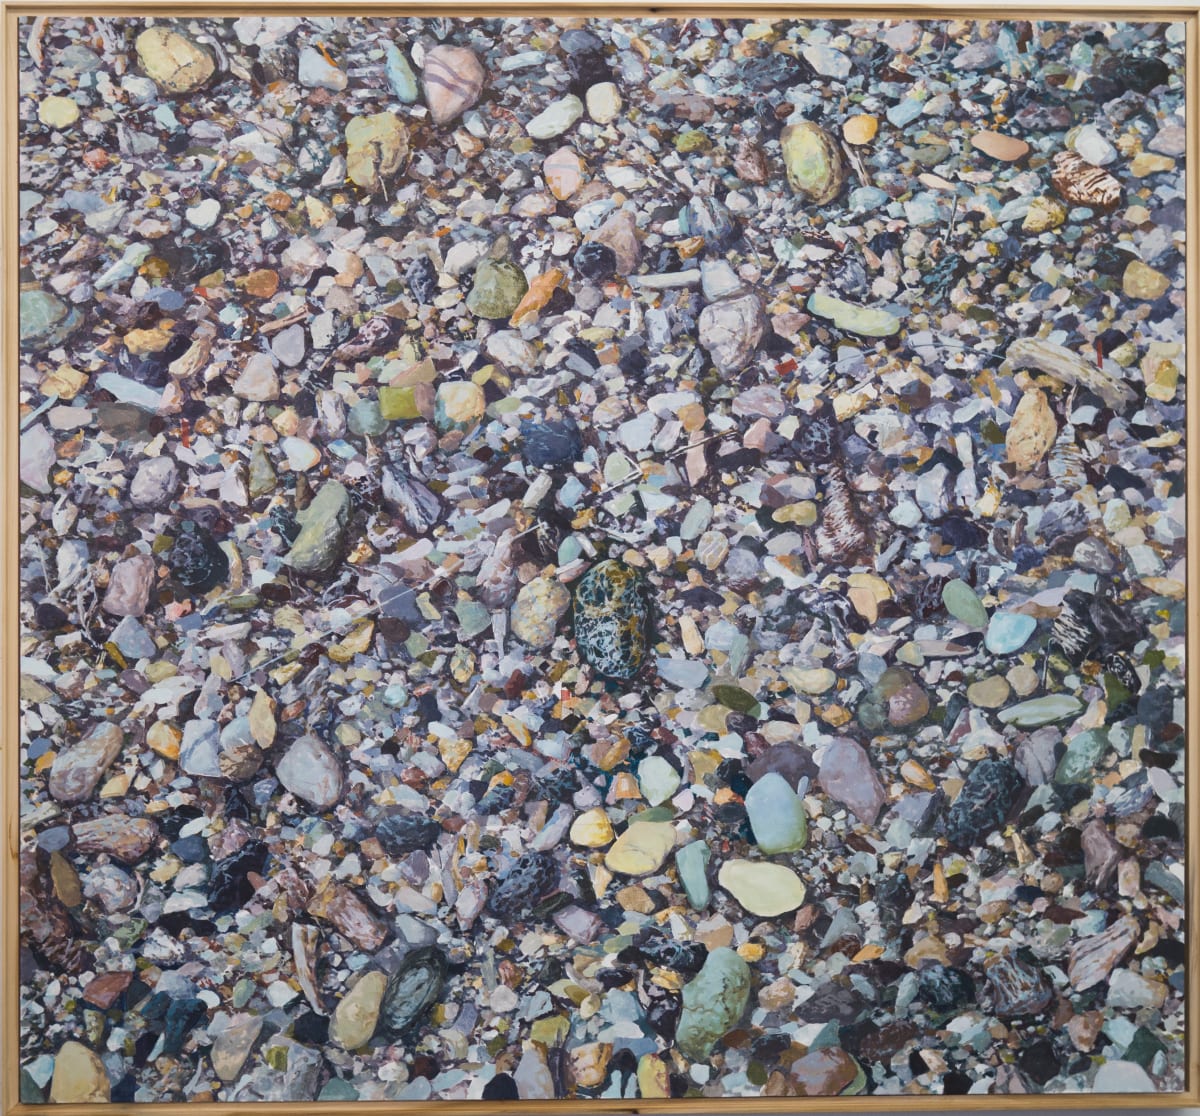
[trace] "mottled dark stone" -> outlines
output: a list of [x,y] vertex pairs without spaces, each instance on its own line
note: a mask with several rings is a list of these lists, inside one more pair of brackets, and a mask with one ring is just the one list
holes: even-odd
[[395,1038],[405,1035],[422,1020],[429,1009],[439,998],[445,981],[447,966],[445,955],[437,947],[421,947],[407,954],[389,980],[380,1011],[379,1028],[386,1035]]
[[231,855],[215,862],[209,879],[208,898],[209,907],[217,914],[229,913],[240,909],[255,894],[255,885],[248,877],[248,873],[262,874],[268,854],[266,844],[252,839]]
[[430,851],[442,832],[441,826],[434,820],[413,814],[392,814],[380,820],[375,827],[373,834],[387,853],[394,857],[402,857],[417,851]]
[[950,808],[946,822],[946,836],[952,847],[965,848],[980,844],[1007,819],[1017,801],[1024,783],[1012,760],[990,758],[978,762],[971,769],[958,796]]
[[521,856],[505,876],[495,883],[488,904],[489,910],[497,917],[503,919],[527,917],[538,904],[557,889],[559,878],[559,868],[554,856],[548,852],[527,852]]

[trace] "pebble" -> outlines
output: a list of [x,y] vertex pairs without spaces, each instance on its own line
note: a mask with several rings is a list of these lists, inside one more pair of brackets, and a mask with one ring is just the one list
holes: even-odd
[[676,850],[675,857],[676,868],[690,905],[697,910],[702,910],[707,907],[711,897],[711,893],[707,875],[711,854],[709,846],[704,841],[695,841]]
[[577,96],[570,94],[553,102],[530,120],[526,126],[529,136],[536,140],[546,140],[554,138],[566,132],[583,116],[584,104]]
[[174,461],[166,456],[143,460],[139,465],[130,483],[129,492],[130,499],[137,508],[157,510],[164,510],[178,491],[180,480],[179,473]]
[[346,173],[350,180],[363,189],[372,193],[380,192],[405,164],[409,154],[409,132],[403,121],[394,113],[383,112],[374,114],[354,117],[345,125],[346,161]]
[[847,177],[845,161],[837,141],[820,126],[810,121],[787,125],[781,133],[780,140],[787,180],[793,191],[815,205],[828,205],[841,193]]
[[111,1085],[106,1068],[98,1055],[88,1047],[78,1042],[69,1040],[62,1043],[55,1056],[53,1076],[50,1085],[49,1099],[52,1104],[108,1103],[111,1097]]
[[348,80],[346,74],[320,51],[310,46],[304,48],[300,53],[298,63],[298,79],[301,85],[307,88],[318,88],[336,92],[343,90],[348,86]]
[[585,173],[584,162],[571,146],[564,146],[547,156],[542,165],[542,173],[547,185],[554,197],[560,201],[566,201],[575,195],[583,185]]
[[948,612],[956,619],[970,627],[981,628],[988,624],[988,614],[974,590],[960,579],[952,579],[946,583],[942,591],[942,600]]
[[120,754],[124,741],[124,734],[119,726],[111,723],[102,723],[97,725],[81,740],[56,756],[51,766],[48,787],[50,794],[61,803],[80,803],[90,798],[101,778]]
[[854,1058],[845,1051],[835,1046],[813,1050],[792,1062],[787,1076],[796,1096],[835,1096],[845,1091],[857,1080],[861,1070]]
[[605,865],[612,872],[633,876],[648,876],[658,871],[676,844],[674,828],[667,822],[640,822],[635,819],[619,837],[605,855]]
[[285,788],[318,809],[329,809],[339,802],[344,791],[344,773],[334,753],[314,735],[307,734],[296,739],[276,764],[276,775]]
[[684,1057],[700,1061],[706,1060],[722,1037],[739,1023],[748,1006],[751,984],[751,973],[748,965],[733,949],[719,947],[709,952],[702,969],[683,989],[683,1007],[676,1030],[676,1042]]
[[651,806],[656,806],[670,799],[678,789],[682,781],[680,774],[667,760],[660,756],[650,756],[640,762],[637,768],[637,775],[639,787],[643,796]]
[[487,76],[483,64],[471,49],[459,46],[439,45],[429,50],[424,57],[422,80],[425,99],[433,122],[439,126],[448,125],[474,106],[480,98]]
[[61,130],[69,127],[77,121],[80,115],[79,105],[70,97],[52,95],[43,99],[38,106],[38,118],[41,122],[49,127]]
[[120,561],[113,567],[109,577],[109,583],[102,602],[102,609],[111,615],[139,617],[145,614],[149,605],[151,591],[155,584],[157,572],[155,561],[149,556],[140,554]]
[[476,269],[472,288],[466,299],[466,306],[478,317],[488,319],[508,319],[513,315],[528,290],[528,283],[524,274],[516,265],[506,260],[483,260]]
[[651,615],[650,603],[643,578],[637,570],[614,559],[609,559],[594,566],[579,580],[574,593],[574,625],[576,644],[580,655],[602,676],[618,681],[628,681],[637,675],[645,664],[647,636]]
[[366,1045],[374,1035],[379,1021],[382,1004],[388,981],[386,974],[379,971],[369,971],[364,974],[338,1003],[329,1020],[329,1040],[348,1051],[354,1051]]
[[802,801],[782,775],[775,772],[768,772],[760,777],[745,795],[745,805],[756,843],[763,853],[770,855],[798,850],[805,846],[808,837],[807,816]]
[[780,864],[746,860],[727,860],[722,864],[718,874],[718,884],[727,891],[749,912],[761,917],[774,917],[794,910],[803,904],[807,891],[804,884],[792,869]]
[[554,641],[560,621],[569,609],[571,602],[570,592],[558,581],[543,577],[534,579],[522,587],[512,607],[511,624],[513,634],[531,647],[541,649],[549,647]]
[[617,119],[623,109],[623,101],[618,86],[612,82],[600,82],[588,88],[585,99],[588,116],[597,124],[606,125]]
[[818,291],[809,296],[807,307],[810,313],[833,321],[838,328],[857,335],[867,337],[887,337],[896,334],[901,329],[902,319],[894,314],[882,309],[856,305]]
[[873,824],[886,799],[886,794],[865,750],[855,741],[846,737],[835,737],[826,747],[819,766],[819,782],[824,792],[837,802],[849,809],[859,820],[869,825]]
[[699,321],[699,341],[706,348],[718,372],[727,375],[741,371],[753,360],[766,327],[762,304],[755,294],[748,294],[708,304],[701,313]]
[[1014,654],[1022,649],[1036,630],[1037,626],[1037,619],[1027,614],[997,610],[989,618],[985,635],[985,648],[994,655],[1009,655]]
[[974,148],[999,161],[1006,162],[1015,162],[1025,157],[1030,151],[1029,144],[1019,138],[992,131],[982,131],[975,134],[971,141]]
[[142,31],[134,42],[139,64],[146,75],[165,91],[172,94],[188,94],[206,85],[216,72],[216,63],[211,53],[204,47],[183,34],[164,26],[155,26]]
[[338,561],[344,546],[346,531],[352,511],[350,496],[343,484],[330,480],[323,485],[307,508],[296,516],[300,529],[292,544],[286,559],[289,566],[301,574],[316,575],[327,573]]
[[602,848],[612,843],[615,833],[610,820],[604,809],[598,807],[583,812],[572,823],[569,834],[572,843],[588,848]]

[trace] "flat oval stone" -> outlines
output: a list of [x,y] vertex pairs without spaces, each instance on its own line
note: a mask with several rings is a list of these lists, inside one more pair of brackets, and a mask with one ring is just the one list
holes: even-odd
[[619,681],[631,680],[642,668],[645,662],[651,611],[645,581],[639,570],[614,559],[608,559],[591,568],[578,582],[574,596],[574,626],[577,646],[583,658],[601,675]]
[[553,643],[559,622],[570,606],[571,599],[569,590],[554,578],[540,577],[532,580],[522,587],[511,609],[511,624],[513,635],[534,649],[543,649]]
[[177,94],[187,93],[202,87],[213,75],[216,68],[215,60],[209,51],[178,32],[162,26],[155,26],[143,31],[136,40],[135,47],[142,70],[165,91]]
[[95,726],[88,735],[69,749],[56,756],[50,772],[48,788],[52,797],[62,803],[79,803],[89,798],[103,774],[120,753],[125,735],[117,724],[102,723]]
[[1084,702],[1070,694],[1051,694],[1020,703],[1001,712],[998,717],[1002,723],[1014,725],[1019,728],[1034,728],[1064,720],[1076,716],[1084,710]]
[[346,1050],[351,1051],[366,1045],[374,1035],[379,1019],[383,999],[388,983],[388,976],[380,971],[372,971],[363,975],[349,992],[339,1001],[330,1020],[329,1039]]
[[802,121],[784,128],[780,136],[780,141],[788,183],[794,191],[816,205],[824,205],[834,200],[841,191],[847,176],[846,164],[837,141],[819,125],[809,121]]
[[975,592],[962,579],[954,579],[947,582],[942,591],[942,600],[947,610],[954,618],[971,627],[984,627],[988,622],[988,614]]
[[806,894],[806,887],[795,872],[783,865],[763,861],[731,860],[723,864],[718,874],[718,884],[731,894],[750,913],[763,917],[772,917],[795,910],[803,904]]
[[615,834],[610,820],[605,810],[600,806],[581,813],[572,823],[569,833],[569,837],[572,843],[586,848],[597,848],[606,846],[613,841]]

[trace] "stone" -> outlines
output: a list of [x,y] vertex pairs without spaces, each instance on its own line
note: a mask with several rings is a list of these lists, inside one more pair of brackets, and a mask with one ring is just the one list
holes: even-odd
[[1015,805],[1024,784],[1019,771],[1010,759],[986,758],[975,763],[970,769],[959,793],[948,812],[946,820],[946,837],[952,847],[966,849],[982,844],[988,836],[1005,822]]
[[649,596],[643,575],[635,568],[615,559],[608,559],[593,566],[577,583],[574,592],[574,624],[576,644],[580,654],[599,674],[616,681],[629,681],[640,672],[646,661],[651,612]]
[[568,200],[583,186],[585,166],[583,161],[574,149],[568,145],[559,148],[546,157],[542,165],[542,173],[547,186],[555,198],[560,201]]
[[165,511],[178,490],[180,479],[175,463],[171,458],[164,456],[142,460],[137,469],[129,486],[129,496],[134,506],[145,509]]
[[678,771],[662,756],[652,755],[641,761],[637,769],[638,784],[643,796],[651,806],[657,806],[669,800],[679,788],[682,779]]
[[806,894],[806,887],[793,870],[783,865],[765,861],[727,860],[719,869],[717,883],[727,891],[750,913],[763,917],[774,917],[796,909],[803,904]]
[[338,760],[326,745],[314,735],[307,734],[298,738],[276,764],[275,771],[277,777],[286,789],[319,809],[329,809],[341,799],[344,788],[344,775]]
[[1141,936],[1141,932],[1137,919],[1125,914],[1102,932],[1081,939],[1071,948],[1069,956],[1068,976],[1072,988],[1077,992],[1082,992],[1107,980],[1117,964],[1123,960]]
[[232,385],[232,391],[237,397],[249,401],[268,402],[279,398],[280,382],[275,369],[274,362],[268,354],[259,352],[249,356],[241,372]]
[[451,123],[478,102],[486,79],[486,72],[477,55],[469,48],[444,45],[439,45],[428,51],[424,59],[423,84],[425,99],[434,124],[441,126]]
[[76,823],[71,829],[77,852],[83,855],[106,853],[125,863],[135,863],[142,858],[155,841],[158,831],[154,822],[144,818],[135,818],[122,814],[111,814]]
[[329,1040],[348,1051],[354,1051],[366,1045],[374,1035],[378,1024],[384,995],[387,988],[388,978],[384,972],[373,970],[364,974],[338,1003],[330,1017]]
[[995,709],[1002,707],[1008,699],[1011,693],[1011,687],[1007,680],[1001,675],[992,675],[968,685],[967,692],[967,699],[971,704],[980,708]]
[[887,700],[888,720],[891,725],[899,728],[917,724],[928,715],[930,708],[929,697],[917,682],[908,682],[889,695]]
[[1135,1062],[1118,1059],[1111,1059],[1103,1062],[1097,1070],[1089,1089],[1096,1094],[1155,1093],[1160,1092],[1160,1087],[1143,1067]]
[[1147,978],[1127,969],[1120,969],[1111,974],[1106,1001],[1107,1007],[1117,1010],[1156,1010],[1162,1007],[1168,994],[1168,987],[1164,982]]
[[695,1061],[706,1061],[720,1039],[739,1023],[749,1003],[751,982],[751,973],[746,961],[731,948],[719,947],[710,952],[700,972],[684,987],[682,995],[683,1006],[676,1029],[676,1045],[684,1056]]
[[569,590],[560,582],[552,578],[538,577],[524,585],[518,594],[511,611],[511,629],[515,637],[535,649],[545,649],[553,643],[559,623],[570,607],[571,597]]
[[105,1065],[94,1051],[79,1042],[69,1040],[62,1043],[55,1055],[53,1076],[50,1085],[49,1100],[56,1104],[104,1103],[110,1101],[111,1085]]
[[400,171],[407,161],[409,153],[409,132],[404,122],[392,112],[382,112],[374,114],[354,117],[347,123],[345,131],[347,176],[359,187],[371,193],[380,192],[386,180],[390,179]]
[[488,319],[508,319],[517,309],[528,290],[528,284],[524,272],[514,263],[508,260],[484,259],[475,269],[473,285],[465,300],[467,308],[478,317]]
[[336,564],[343,550],[346,532],[353,509],[350,493],[338,481],[326,481],[308,506],[296,516],[300,529],[285,559],[286,563],[299,573],[312,575],[326,573]]
[[780,140],[787,179],[792,190],[816,205],[825,205],[833,201],[841,192],[847,176],[846,164],[837,141],[820,126],[808,120],[786,126],[781,132]]
[[405,954],[397,968],[390,974],[380,1011],[379,1029],[390,1038],[403,1038],[418,1024],[422,1022],[442,993],[447,973],[447,958],[437,946],[420,946]]
[[38,493],[49,494],[52,490],[49,475],[57,460],[57,451],[53,437],[43,425],[37,424],[22,432],[20,437],[19,458],[19,477],[21,482]]
[[50,348],[62,341],[83,323],[82,315],[45,289],[21,290],[19,297],[19,334],[22,345],[43,348]]
[[1136,399],[1135,392],[1116,375],[1107,371],[1063,346],[1040,338],[1019,338],[1011,343],[1006,351],[1005,360],[999,370],[999,375],[1010,375],[1019,369],[1032,369],[1045,374],[1067,386],[1080,386],[1100,396],[1108,406],[1121,410]]
[[221,206],[218,200],[211,198],[206,198],[185,210],[185,217],[189,224],[198,229],[204,230],[214,227],[221,215]]
[[821,759],[818,778],[823,791],[833,799],[845,806],[863,822],[872,826],[886,800],[886,794],[865,750],[855,741],[847,737],[836,737],[828,744]]
[[1066,221],[1068,214],[1067,207],[1056,199],[1045,197],[1035,197],[1031,202],[1022,223],[1022,231],[1033,234],[1037,234],[1057,228]]
[[310,45],[301,50],[298,61],[298,79],[300,84],[307,88],[319,88],[338,93],[347,87],[348,81],[346,74],[320,51]]
[[768,855],[794,851],[803,848],[808,841],[807,818],[803,802],[789,783],[777,772],[769,772],[757,780],[745,795],[745,805],[755,841],[761,851]]
[[680,882],[683,886],[690,905],[697,910],[702,910],[709,904],[711,893],[707,876],[708,865],[711,858],[711,850],[705,841],[694,841],[676,850],[675,857],[676,867]]
[[1070,719],[1082,712],[1084,708],[1083,702],[1073,695],[1064,693],[1046,695],[1023,702],[1002,711],[999,715],[1000,722],[1010,724],[1018,728],[1034,728]]
[[623,101],[618,86],[612,82],[599,82],[589,87],[585,96],[587,112],[593,121],[601,125],[608,125],[620,115],[623,105]]
[[141,32],[134,43],[139,63],[144,73],[166,92],[174,94],[186,94],[196,91],[207,83],[217,70],[215,60],[209,50],[178,31],[162,26],[153,26]]
[[142,616],[148,607],[150,594],[156,579],[157,571],[154,559],[148,555],[139,554],[119,561],[110,573],[109,583],[101,606],[105,612],[115,616]]
[[557,1096],[554,1078],[549,1068],[542,1046],[533,1042],[526,1042],[520,1059],[513,1073],[513,1078],[519,1098],[523,1100],[551,1100]]
[[1128,297],[1146,301],[1154,301],[1163,295],[1170,287],[1170,278],[1139,260],[1131,260],[1125,269],[1122,280],[1123,291]]
[[1030,147],[1028,143],[1016,137],[1008,136],[992,131],[981,131],[972,137],[972,147],[1001,162],[1014,162],[1023,158],[1029,153]]
[[1081,831],[1081,843],[1084,859],[1085,878],[1089,884],[1101,890],[1106,889],[1115,879],[1122,853],[1121,848],[1113,838],[1104,822],[1097,818],[1089,822]]
[[1021,472],[1029,472],[1037,466],[1050,450],[1058,435],[1057,420],[1044,392],[1032,388],[1023,393],[1007,430],[1005,442],[1007,459]]
[[835,1045],[810,1051],[793,1062],[787,1072],[788,1080],[797,1096],[832,1096],[842,1093],[858,1079],[861,1070],[853,1056]]
[[814,315],[832,320],[838,328],[860,336],[873,337],[887,337],[896,334],[901,328],[902,318],[888,311],[853,304],[818,291],[809,296],[806,308]]
[[616,257],[618,274],[627,275],[636,271],[641,259],[642,246],[635,216],[627,210],[622,209],[610,214],[591,239],[612,249]]
[[82,802],[90,798],[99,781],[120,753],[124,742],[124,734],[118,725],[110,723],[99,723],[83,739],[56,756],[50,770],[48,789],[51,796],[58,801],[66,804]]
[[1008,1019],[1041,1014],[1054,1000],[1054,989],[1041,970],[1021,959],[1012,952],[1005,952],[990,958],[984,963],[984,973],[992,993],[992,1010],[1001,1018]]
[[1073,136],[1068,134],[1068,141],[1075,152],[1085,161],[1096,166],[1108,165],[1117,159],[1117,150],[1100,132],[1096,125],[1086,124],[1074,130]]
[[1070,784],[1091,784],[1103,759],[1111,748],[1107,729],[1096,728],[1077,733],[1068,740],[1066,750],[1057,767],[1054,777],[1054,782],[1061,785]]
[[56,130],[61,130],[69,127],[78,120],[80,113],[79,105],[71,97],[51,95],[42,99],[38,108],[38,118],[40,122]]
[[1011,655],[1021,650],[1037,628],[1037,622],[1034,617],[1023,613],[995,611],[989,619],[984,642],[987,650],[996,655]]
[[596,807],[580,814],[571,825],[569,836],[572,843],[586,848],[602,848],[612,843],[616,834],[605,810],[601,807]]
[[648,876],[658,871],[675,845],[675,830],[669,822],[659,822],[639,821],[635,818],[608,851],[605,856],[605,865],[610,871],[631,876]]
[[945,584],[942,593],[942,601],[951,616],[970,627],[977,628],[985,627],[988,622],[988,614],[974,590],[960,579],[952,579]]
[[535,140],[546,140],[554,138],[569,130],[583,115],[584,105],[578,96],[569,94],[553,102],[530,120],[526,126],[527,133]]
[[869,144],[874,138],[878,130],[878,119],[874,116],[863,114],[858,114],[847,119],[842,126],[843,137],[847,143],[858,146]]
[[246,1013],[235,1015],[214,1039],[209,1052],[214,1071],[223,1082],[229,1083],[237,1080],[248,1057],[263,1028],[265,1017]]
[[766,328],[766,319],[761,301],[756,294],[749,293],[709,304],[701,311],[698,327],[700,344],[707,350],[717,371],[724,375],[740,372],[753,360]]
[[385,71],[391,88],[397,99],[406,104],[416,103],[420,96],[420,89],[417,78],[407,57],[394,43],[387,43],[385,50]]
[[482,387],[471,381],[448,381],[438,385],[434,405],[434,421],[439,432],[444,434],[453,431],[471,432],[479,424],[485,412],[486,402]]

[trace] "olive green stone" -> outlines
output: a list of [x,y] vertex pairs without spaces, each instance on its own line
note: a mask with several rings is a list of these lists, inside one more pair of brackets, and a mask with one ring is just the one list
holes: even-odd
[[486,259],[478,265],[474,274],[474,284],[466,299],[467,308],[478,317],[489,319],[509,319],[528,290],[528,283],[522,270],[511,261]]
[[783,128],[780,139],[787,178],[793,190],[815,204],[824,205],[834,200],[841,191],[847,176],[847,169],[837,140],[817,124],[806,120]]

